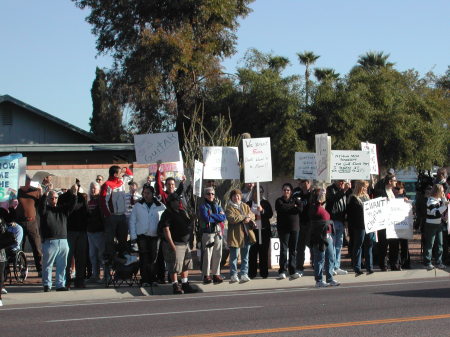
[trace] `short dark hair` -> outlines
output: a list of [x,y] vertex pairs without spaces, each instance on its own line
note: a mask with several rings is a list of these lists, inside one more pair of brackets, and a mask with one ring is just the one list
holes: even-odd
[[288,183],[284,183],[282,186],[282,189],[286,188],[284,187],[288,187],[292,190],[290,191],[293,191],[293,187],[292,184]]
[[155,194],[155,190],[153,186],[151,184],[147,183],[146,182],[143,186],[142,192],[143,191],[147,189],[150,190],[151,193],[154,194]]
[[241,190],[237,189],[233,189],[230,193],[230,198],[231,200],[233,196],[237,194],[241,195],[242,197],[242,194]]
[[168,178],[167,177],[165,181],[166,185],[169,181],[174,181],[175,183],[175,179],[173,177],[169,177]]
[[109,177],[113,177],[116,173],[120,172],[121,168],[119,166],[115,165],[114,165],[109,168]]
[[392,174],[387,174],[384,179],[384,184],[387,185],[388,185],[390,180],[393,180],[396,176]]

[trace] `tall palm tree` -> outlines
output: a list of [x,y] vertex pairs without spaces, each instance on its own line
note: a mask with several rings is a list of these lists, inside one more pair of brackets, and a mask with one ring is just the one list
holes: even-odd
[[384,68],[391,68],[394,64],[395,63],[389,62],[387,62],[388,57],[389,59],[390,54],[384,54],[384,52],[375,52],[371,51],[369,52],[368,52],[364,55],[360,56],[357,63],[363,68],[370,70]]
[[289,63],[289,59],[285,57],[279,56],[271,56],[268,61],[268,63],[269,67],[277,72],[284,70]]
[[338,79],[339,79],[340,74],[335,72],[335,70],[331,68],[316,68],[314,72],[314,76],[316,77],[319,82],[330,82],[330,83],[334,82]]
[[305,102],[306,106],[308,105],[309,91],[309,83],[310,85],[309,78],[310,76],[309,67],[315,63],[315,62],[320,56],[316,55],[311,51],[305,51],[302,53],[297,53],[297,55],[301,64],[305,65],[306,68],[305,73]]

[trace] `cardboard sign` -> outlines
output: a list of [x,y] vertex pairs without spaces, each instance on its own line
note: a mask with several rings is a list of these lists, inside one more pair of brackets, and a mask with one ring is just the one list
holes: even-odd
[[142,164],[149,164],[158,162],[160,160],[163,162],[176,162],[181,161],[178,137],[178,132],[169,132],[167,133],[143,134],[134,136],[134,143],[137,163]]
[[202,183],[203,167],[203,163],[199,162],[200,161],[195,160],[194,167],[193,190],[193,194],[199,197],[201,197],[202,193]]
[[330,171],[331,151],[331,137],[326,134],[317,134],[315,136],[316,158],[317,175],[316,179],[321,182],[331,183]]
[[257,138],[243,139],[244,172],[244,180],[246,183],[257,182],[265,182],[272,181],[272,173],[271,152],[270,137],[265,138]]
[[370,156],[369,152],[365,151],[331,151],[331,179],[338,180],[354,180],[358,179],[365,180],[370,180]]
[[[179,152],[180,160],[181,161],[173,162],[165,162],[161,163],[161,169],[164,174],[165,177],[172,177],[176,180],[181,180],[181,179],[184,174],[184,167],[181,152]],[[149,174],[151,181],[155,181],[155,179],[157,168],[157,163],[153,163],[149,165]]]
[[361,150],[364,151],[368,151],[370,154],[370,174],[374,174],[378,175],[379,174],[379,170],[377,156],[376,144],[372,144],[367,142],[361,142]]
[[204,164],[203,179],[240,179],[240,170],[238,148],[236,147],[203,147],[203,158]]
[[312,153],[296,152],[295,156],[294,179],[306,179],[313,180],[317,178],[316,154]]
[[0,157],[0,202],[5,202],[16,198],[18,191],[19,187],[25,184],[26,157],[23,157],[22,154],[11,154],[7,156]]
[[406,202],[402,199],[394,199],[388,201],[387,213],[387,218],[386,235],[387,239],[413,239],[413,216],[412,203]]
[[364,221],[365,229],[366,233],[376,232],[377,231],[386,228],[387,206],[387,198],[383,197],[379,197],[381,198],[377,198],[363,202]]
[[[270,258],[269,265],[270,265],[272,269],[279,268],[280,249],[280,245],[279,238],[271,238],[270,241]],[[304,265],[306,266],[310,265],[311,255],[310,249],[307,246],[305,249],[305,258]],[[289,252],[287,252],[287,258],[289,258]]]

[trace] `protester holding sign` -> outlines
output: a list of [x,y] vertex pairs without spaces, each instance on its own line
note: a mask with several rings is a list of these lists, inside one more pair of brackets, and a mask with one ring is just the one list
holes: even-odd
[[435,184],[431,192],[431,196],[428,198],[427,205],[427,216],[424,228],[424,263],[428,271],[434,269],[434,267],[431,263],[432,255],[432,250],[435,239],[437,242],[437,246],[435,260],[437,268],[443,269],[447,267],[442,262],[443,247],[442,226],[441,224],[442,220],[442,216],[447,208],[448,202],[445,198],[443,185],[439,184]]
[[250,281],[248,274],[248,262],[250,246],[256,242],[255,232],[253,232],[255,217],[248,205],[242,202],[242,193],[239,189],[235,189],[230,192],[230,200],[226,212],[228,223],[228,236],[227,240],[230,251],[230,280],[232,283],[239,282],[239,279],[237,271],[237,262],[238,252],[240,251],[241,260],[240,279],[241,282],[246,282]]
[[[311,215],[311,244],[314,256],[314,274],[316,283],[314,287],[318,288],[332,286],[338,286],[341,284],[333,279],[334,263],[334,248],[332,236],[334,230],[332,221],[330,215],[327,211],[324,206],[326,199],[326,191],[320,188],[313,189],[312,198],[313,203],[310,209]],[[324,271],[326,275],[326,282],[323,281],[323,275]]]
[[[202,235],[201,241],[203,254],[202,257],[202,264],[203,284],[210,284],[212,281],[215,284],[223,283],[223,279],[220,274],[220,264],[222,256],[224,222],[226,218],[225,214],[219,204],[215,200],[215,191],[213,187],[207,187],[205,190],[205,195],[204,202],[199,207],[199,224]],[[210,275],[212,273],[212,280]]]
[[[293,186],[289,183],[285,183],[282,187],[283,195],[275,201],[275,207],[277,214],[277,229],[280,242],[280,258],[279,279],[286,279],[286,271],[288,270],[291,278],[295,279],[301,276],[296,270],[296,254],[299,229],[299,214],[302,209],[302,203],[300,198],[298,197],[294,199],[292,196]],[[289,249],[289,260],[288,262],[287,255]]]
[[[408,239],[399,239],[400,251],[400,264],[401,268],[406,269],[410,269],[410,259],[409,248]],[[406,196],[405,186],[403,182],[399,181],[397,181],[396,186],[393,190],[396,199],[402,199],[408,202],[408,198]]]
[[361,270],[361,257],[363,248],[364,246],[365,266],[368,274],[373,274],[373,267],[372,250],[374,238],[374,233],[365,233],[364,216],[364,210],[363,203],[369,200],[369,196],[367,192],[369,184],[367,181],[356,181],[355,188],[353,194],[349,197],[347,208],[347,215],[349,230],[352,234],[353,245],[352,258],[352,262],[356,277],[363,274]]
[[[260,200],[260,204],[257,203],[257,189],[253,188],[252,199],[247,203],[255,215],[257,228],[255,232],[257,243],[250,248],[249,257],[249,277],[252,279],[256,277],[258,268],[258,259],[259,261],[259,273],[262,278],[268,278],[268,261],[270,244],[271,232],[270,219],[273,215],[273,211],[271,205],[267,200],[263,199]],[[259,231],[261,231],[262,242],[259,242]],[[262,187],[260,187],[260,193],[261,195],[265,192]]]

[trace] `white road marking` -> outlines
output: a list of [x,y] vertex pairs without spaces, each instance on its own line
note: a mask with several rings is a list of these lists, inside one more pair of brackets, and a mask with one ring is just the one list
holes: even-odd
[[54,320],[46,321],[46,323],[70,322],[73,321],[97,320],[108,319],[120,318],[139,317],[149,316],[168,315],[177,314],[196,313],[201,312],[222,311],[233,310],[248,309],[261,308],[264,306],[249,306],[245,307],[218,308],[207,309],[195,310],[180,311],[170,312],[151,313],[141,314],[125,315],[115,316],[111,316],[89,317],[84,318],[66,319]]
[[187,296],[173,297],[169,295],[167,298],[154,298],[153,296],[136,299],[128,299],[103,302],[89,302],[65,304],[47,305],[12,308],[3,307],[0,311],[27,310],[49,308],[72,307],[82,306],[103,305],[131,303],[167,301],[174,301],[209,298],[233,297],[236,296],[247,296],[265,294],[274,294],[294,292],[315,291],[331,291],[341,289],[365,288],[400,285],[434,283],[439,283],[448,282],[448,280],[442,279],[440,280],[404,282],[388,283],[380,283],[361,285],[345,285],[341,284],[339,287],[321,288],[313,288],[313,284],[311,287],[295,288],[283,288],[256,290],[252,291],[228,292],[225,294],[218,294],[201,296]]

